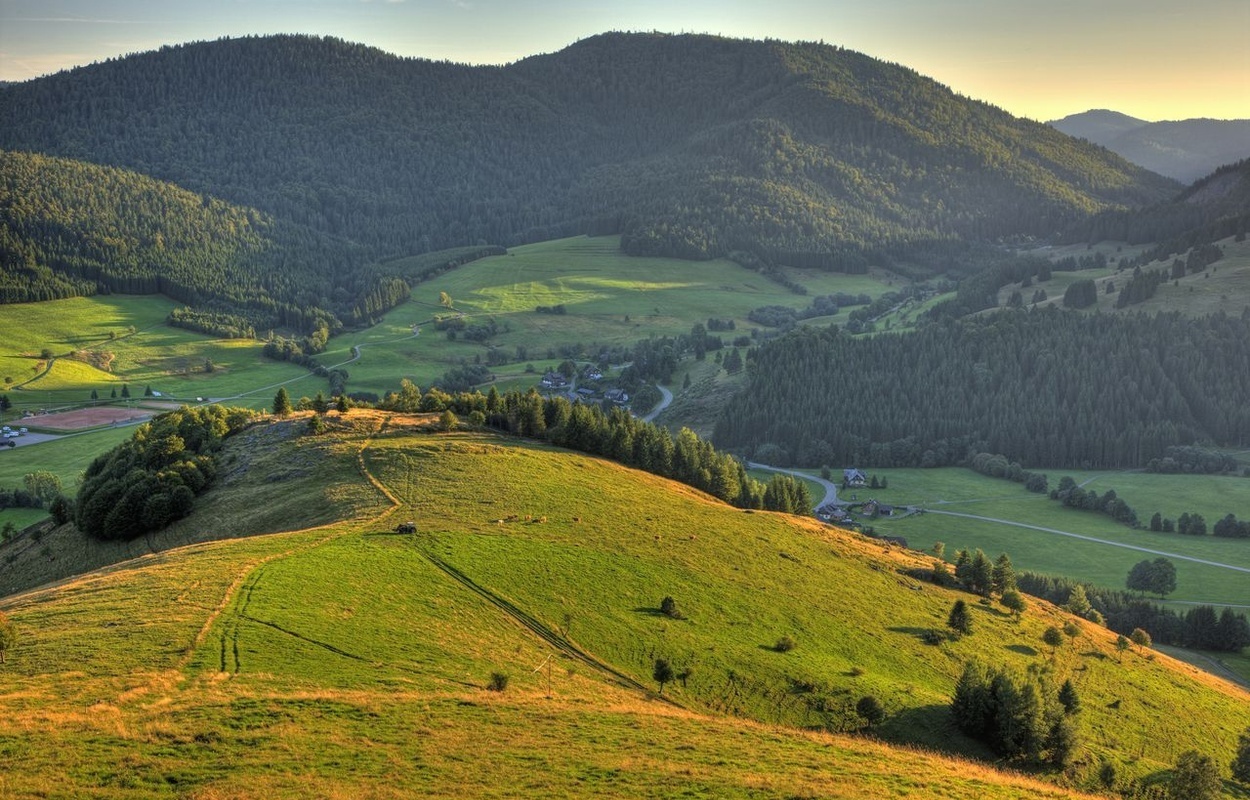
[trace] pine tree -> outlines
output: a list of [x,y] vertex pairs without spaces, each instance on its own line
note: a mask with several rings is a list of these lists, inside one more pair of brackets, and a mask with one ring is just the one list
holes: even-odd
[[994,561],[991,580],[992,591],[1002,596],[1015,587],[1016,578],[1013,565],[1008,555],[1004,552]]
[[1063,684],[1058,694],[1058,701],[1063,706],[1065,713],[1069,715],[1077,713],[1080,709],[1080,700],[1074,685],[1069,678]]
[[970,612],[964,600],[957,600],[954,604],[948,617],[947,626],[960,635],[970,635],[973,629]]
[[274,398],[273,407],[273,415],[280,417],[284,417],[292,414],[292,407],[289,395],[285,386],[279,388]]

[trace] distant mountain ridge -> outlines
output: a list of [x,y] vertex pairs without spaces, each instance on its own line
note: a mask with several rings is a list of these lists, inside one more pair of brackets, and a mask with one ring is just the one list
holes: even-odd
[[923,258],[962,241],[1052,233],[1099,210],[1147,205],[1174,195],[1180,187],[1106,152],[953,92],[911,70],[823,44],[732,40],[708,36],[613,33],[585,39],[557,53],[529,58],[505,67],[477,67],[399,58],[362,45],[306,36],[255,37],[170,47],[0,88],[0,148],[37,152],[132,170],[350,242],[375,259],[483,242],[508,245],[578,233],[621,233],[627,252],[702,259],[745,250],[767,260],[856,271],[877,257]]
[[1220,167],[1250,157],[1250,120],[1189,119],[1178,121],[1150,122],[1100,108],[1046,123],[1060,131],[1105,147],[1129,161],[1152,171],[1188,184],[1208,175]]

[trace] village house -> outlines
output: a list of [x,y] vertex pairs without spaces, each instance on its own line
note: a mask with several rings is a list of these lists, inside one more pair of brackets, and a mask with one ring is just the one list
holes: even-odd
[[552,371],[548,371],[541,379],[540,384],[543,388],[550,389],[559,389],[567,387],[569,383],[568,379],[558,372]]
[[867,485],[868,481],[867,476],[859,470],[854,468],[844,469],[843,485],[855,488],[861,488]]

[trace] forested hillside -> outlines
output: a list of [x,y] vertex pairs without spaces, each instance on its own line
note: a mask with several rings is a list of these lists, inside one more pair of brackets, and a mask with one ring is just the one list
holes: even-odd
[[1196,246],[1211,243],[1230,236],[1244,236],[1250,228],[1250,158],[1219,169],[1195,183],[1168,201],[1135,211],[1118,210],[1102,212],[1073,227],[1067,239],[1082,242],[1112,240],[1133,243],[1158,243],[1158,250],[1149,254],[1155,258],[1164,258]]
[[905,68],[827,45],[648,34],[608,34],[504,67],[474,67],[398,58],[361,45],[301,36],[236,39],[172,47],[0,88],[0,147],[120,166],[356,244],[373,260],[477,243],[509,244],[586,231],[621,232],[627,251],[704,258],[746,249],[768,260],[849,270],[861,269],[868,258],[909,258],[950,270],[949,243],[1022,234],[1049,234],[1098,210],[1156,202],[1180,187],[1097,148],[959,95]]
[[918,333],[854,338],[835,328],[799,330],[762,348],[754,356],[748,384],[731,402],[717,424],[714,439],[718,447],[736,449],[767,463],[808,465],[935,466],[962,462],[974,452],[1000,453],[1027,466],[1091,468],[1144,466],[1171,446],[1201,442],[1246,447],[1250,439],[1250,313],[1234,319],[1220,314],[1196,320],[1173,314],[1110,316],[1048,310],[1003,313],[936,323]]
[[[179,324],[225,336],[263,335],[266,328],[282,327],[307,332],[369,322],[409,297],[409,282],[421,278],[422,265],[372,266],[360,247],[347,241],[126,170],[27,153],[0,151],[0,303],[28,302],[101,293],[162,294],[212,314],[179,314]],[[446,259],[470,260],[475,252],[446,253]]]

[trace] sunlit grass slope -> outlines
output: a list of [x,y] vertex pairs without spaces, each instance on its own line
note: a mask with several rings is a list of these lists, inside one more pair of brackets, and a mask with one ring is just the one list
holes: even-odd
[[[166,325],[164,320],[176,304],[161,296],[110,295],[4,306],[0,318],[0,377],[16,411],[86,402],[93,390],[105,401],[128,383],[133,398],[141,397],[146,386],[176,398],[229,397],[307,375],[307,369],[262,358],[260,341],[217,339]],[[325,381],[311,379],[291,389],[296,396],[325,388]],[[262,405],[272,400],[271,389],[254,398]],[[107,370],[90,361],[103,355]],[[42,356],[46,350],[55,357],[50,366]],[[214,366],[210,373],[204,369],[208,361]]]
[[[1116,656],[1105,631],[1090,626],[1052,658],[1038,637],[1061,613],[1036,607],[1018,624],[997,610],[973,604],[976,633],[940,647],[921,644],[919,633],[942,625],[956,595],[905,576],[915,558],[804,520],[732,509],[681,486],[599,460],[493,435],[433,433],[430,420],[389,418],[354,411],[328,435],[294,437],[278,458],[253,467],[252,483],[300,458],[331,464],[332,478],[374,493],[372,511],[351,487],[356,519],[303,531],[185,547],[1,602],[24,636],[0,671],[0,752],[22,768],[0,772],[0,796],[73,795],[91,787],[96,797],[513,797],[1071,797],[1066,790],[947,757],[985,752],[953,731],[946,708],[955,678],[968,658],[1046,670],[1056,681],[1071,677],[1081,691],[1087,765],[1109,757],[1128,775],[1147,776],[1169,767],[1179,752],[1196,746],[1225,763],[1249,718],[1250,696],[1163,657]],[[868,694],[881,698],[890,716],[878,732],[884,740],[925,745],[925,753],[818,729],[842,725],[822,710]],[[262,495],[231,505],[225,493],[200,505],[188,524],[245,525]],[[651,673],[656,657],[692,672],[656,698]],[[675,597],[684,620],[658,614],[665,595]],[[486,689],[493,672],[511,676],[503,693]],[[785,634],[799,645],[786,654],[771,648]],[[412,519],[417,535],[393,534],[395,523]],[[265,427],[302,431],[302,419]]]

